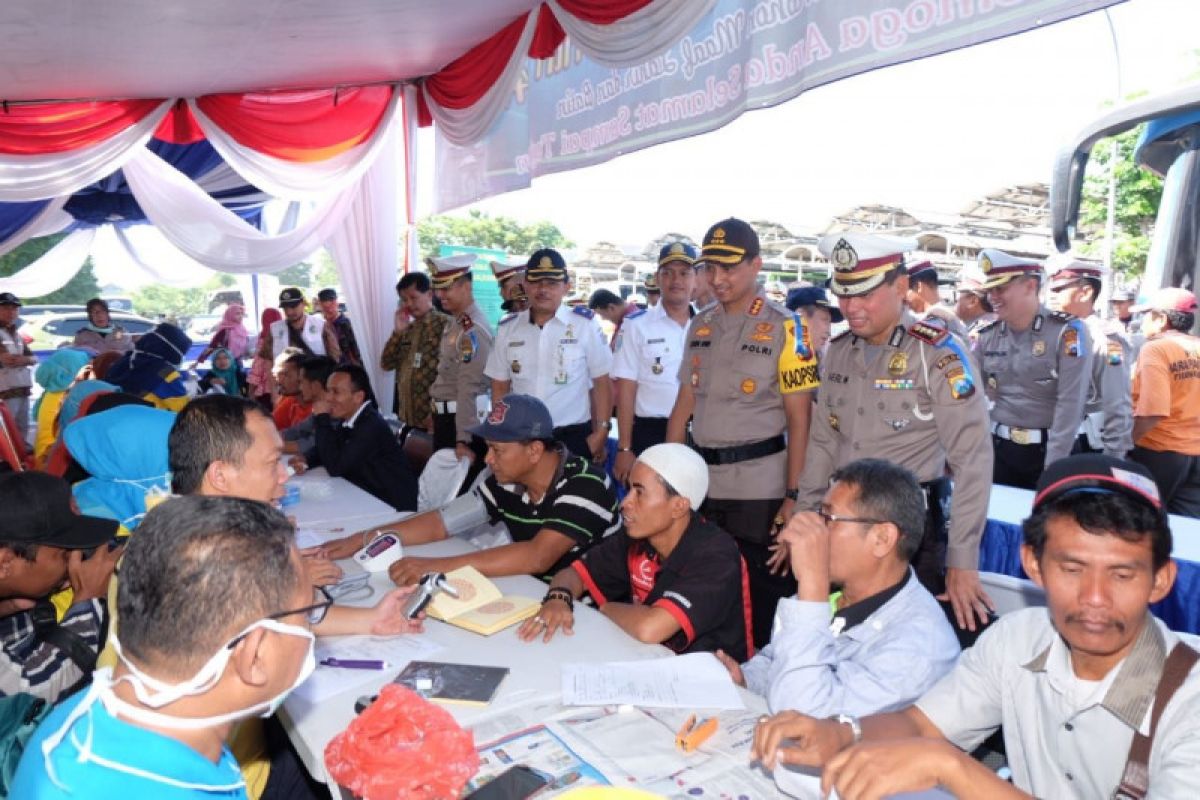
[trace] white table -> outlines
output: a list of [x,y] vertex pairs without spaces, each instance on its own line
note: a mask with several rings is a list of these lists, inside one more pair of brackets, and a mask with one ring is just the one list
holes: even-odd
[[[465,727],[481,716],[541,697],[559,695],[561,663],[572,661],[609,661],[664,657],[671,652],[662,646],[640,644],[594,609],[581,605],[576,607],[574,636],[557,636],[548,643],[519,641],[516,625],[487,638],[435,620],[425,621],[426,635],[445,648],[432,656],[431,660],[508,667],[511,671],[491,704],[482,708],[449,705],[445,708]],[[280,718],[305,765],[318,780],[324,780],[323,752],[330,739],[346,728],[355,715],[354,706],[357,697],[372,694],[397,675],[401,666],[378,674],[377,681],[356,683],[353,688],[314,707],[296,696],[283,703]],[[545,593],[546,585],[528,575],[495,579],[503,593],[540,598]],[[406,549],[415,556],[443,556],[467,552],[469,545],[459,539],[449,540]],[[386,574],[371,576],[375,593],[366,603],[375,603],[383,592],[393,587]]]
[[330,477],[322,466],[290,478],[287,485],[299,487],[301,494],[300,502],[284,509],[285,513],[295,516],[297,527],[317,530],[332,534],[339,534],[356,530],[397,518],[401,514],[388,504],[344,479]]

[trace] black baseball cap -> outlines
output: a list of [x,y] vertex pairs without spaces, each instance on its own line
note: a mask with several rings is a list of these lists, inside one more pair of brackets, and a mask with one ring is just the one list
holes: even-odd
[[279,298],[279,305],[282,307],[289,307],[304,303],[304,297],[303,292],[298,288],[290,287],[281,291]]
[[542,401],[530,395],[518,394],[510,394],[493,404],[492,409],[482,424],[469,428],[468,432],[490,441],[513,442],[553,438],[553,423],[549,411]]
[[1050,464],[1037,481],[1033,508],[1035,512],[1045,504],[1066,494],[1079,491],[1095,491],[1123,494],[1146,505],[1159,512],[1163,510],[1161,498],[1157,485],[1151,473],[1141,464],[1100,454],[1080,454],[1061,459]]
[[830,313],[832,322],[839,323],[844,320],[843,314],[838,306],[831,304],[823,288],[814,286],[792,288],[788,291],[785,302],[786,307],[791,311],[795,311],[804,306],[814,306],[826,309]]
[[0,292],[0,305],[10,305],[20,307],[22,306],[21,301],[13,294],[9,292]]
[[760,242],[757,234],[749,224],[739,219],[730,217],[715,224],[706,232],[703,241],[700,260],[706,263],[714,263],[728,265],[736,265],[745,260],[754,258],[760,254]]
[[46,545],[69,549],[88,549],[100,546],[113,538],[118,530],[118,521],[76,514],[72,510],[71,486],[64,480],[44,472],[26,471],[0,476],[0,507],[5,510],[0,516],[0,541],[36,545]]
[[319,291],[317,297],[318,301],[330,301],[338,299],[338,295],[336,290],[332,288],[326,288]]

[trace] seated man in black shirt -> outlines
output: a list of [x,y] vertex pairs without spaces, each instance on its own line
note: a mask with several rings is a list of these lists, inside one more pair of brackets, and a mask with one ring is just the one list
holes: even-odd
[[375,406],[375,399],[365,370],[359,365],[345,365],[334,368],[328,379],[325,397],[313,405],[315,446],[302,456],[293,457],[290,463],[297,471],[323,465],[331,476],[342,477],[400,511],[414,511],[417,507],[417,481],[397,439]]
[[513,543],[457,556],[434,558],[405,557],[393,564],[388,573],[399,586],[414,583],[427,571],[447,572],[469,564],[488,576],[529,574],[549,579],[596,542],[616,531],[620,525],[613,485],[602,469],[571,453],[553,438],[553,426],[549,412],[541,401],[528,395],[510,394],[496,403],[484,423],[468,430],[484,439],[488,448],[485,462],[493,473],[473,491],[456,498],[439,510],[426,512],[401,521],[355,533],[318,548],[332,559],[346,558],[368,543],[381,529],[396,531],[404,545],[417,545],[466,534],[488,521],[505,523]]
[[630,472],[630,490],[621,507],[625,528],[593,548],[555,576],[538,615],[524,622],[518,635],[527,642],[539,636],[548,642],[558,629],[572,634],[574,601],[587,591],[607,616],[638,641],[663,644],[677,653],[720,650],[751,654],[749,597],[743,592],[749,578],[735,542],[719,528],[703,520],[697,512],[708,490],[708,467],[696,452],[682,444],[659,444],[644,451]]

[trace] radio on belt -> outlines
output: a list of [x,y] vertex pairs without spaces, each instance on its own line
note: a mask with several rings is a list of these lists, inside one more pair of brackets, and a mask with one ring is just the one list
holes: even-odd
[[403,609],[404,616],[409,619],[413,619],[428,606],[438,592],[444,592],[457,599],[460,595],[443,573],[431,572],[423,575],[415,590],[409,597]]
[[392,563],[400,559],[403,554],[403,550],[399,535],[392,531],[383,531],[353,556],[354,562],[370,573],[386,572]]

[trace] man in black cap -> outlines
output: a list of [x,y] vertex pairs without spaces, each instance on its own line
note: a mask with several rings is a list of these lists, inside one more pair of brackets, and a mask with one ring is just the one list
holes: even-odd
[[17,331],[17,322],[21,301],[11,293],[3,291],[0,295],[0,400],[4,401],[12,415],[22,439],[27,438],[29,423],[29,407],[32,382],[32,366],[37,363],[37,359]]
[[[41,472],[21,472],[0,478],[0,581],[0,697],[25,692],[52,702],[90,673],[95,663],[107,615],[105,602],[109,581],[123,548],[110,550],[107,545],[118,531],[116,521],[75,514],[69,485],[61,479]],[[55,610],[47,598],[66,585],[72,590],[72,603],[59,623],[55,624]],[[84,554],[96,550],[89,558]]]
[[[1198,654],[1150,613],[1149,606],[1168,596],[1176,578],[1169,521],[1150,473],[1140,465],[1102,455],[1068,456],[1049,465],[1039,478],[1031,516],[1023,522],[1022,567],[1045,590],[1047,606],[1009,612],[988,628],[945,678],[906,709],[859,719],[845,716],[825,721],[787,711],[759,724],[751,753],[782,783],[799,777],[782,765],[823,766],[822,785],[846,798],[890,796],[940,786],[957,797],[1193,797],[1200,782],[1200,670],[1193,669]],[[968,754],[997,729],[1003,730],[1011,785]]]
[[935,266],[927,259],[907,267],[909,279],[909,288],[906,295],[906,302],[917,319],[923,319],[927,317],[934,317],[945,323],[948,330],[965,341],[968,337],[967,328],[954,311],[943,304],[939,289],[939,275]]
[[770,544],[793,511],[799,478],[804,465],[813,392],[818,386],[816,357],[808,333],[785,308],[767,301],[756,281],[762,265],[759,238],[751,225],[731,217],[710,227],[703,240],[701,259],[718,303],[696,313],[688,328],[678,374],[680,389],[668,421],[666,441],[686,443],[690,418],[692,439],[710,469],[710,490],[701,513],[736,539],[749,572],[755,646],[767,644],[778,599],[795,593],[796,581],[771,574],[768,564]]
[[535,396],[547,406],[555,425],[554,437],[574,453],[603,462],[613,406],[610,376],[612,353],[593,311],[583,306],[566,307],[563,302],[571,286],[564,259],[556,250],[546,248],[532,254],[523,279],[531,301],[528,311],[508,315],[500,320],[495,341],[483,372],[492,380],[492,398],[498,400],[511,392]]
[[321,552],[332,559],[348,558],[383,530],[395,531],[405,545],[417,545],[468,534],[486,522],[505,523],[513,543],[458,556],[439,558],[406,557],[390,566],[389,575],[399,586],[414,583],[428,571],[446,572],[469,564],[490,577],[530,573],[548,580],[599,540],[615,532],[622,525],[611,479],[587,459],[571,453],[553,437],[553,422],[544,403],[528,395],[511,394],[496,401],[484,423],[468,430],[488,443],[486,462],[493,474],[472,491],[456,498],[440,509],[361,531],[322,546]]
[[338,295],[336,290],[332,288],[326,288],[319,291],[317,298],[319,307],[327,325],[333,328],[341,355],[339,365],[352,364],[361,365],[362,361],[350,319],[341,310]]
[[268,329],[260,334],[259,356],[274,360],[288,347],[297,348],[307,355],[325,355],[340,361],[341,355],[336,334],[332,327],[320,315],[309,315],[306,311],[306,302],[302,291],[294,286],[281,290],[279,303],[285,318],[272,323]]
[[793,288],[788,292],[785,304],[788,310],[799,313],[803,318],[811,339],[813,347],[819,359],[831,336],[832,324],[844,322],[844,317],[840,309],[835,305],[831,304],[823,288],[811,286]]

